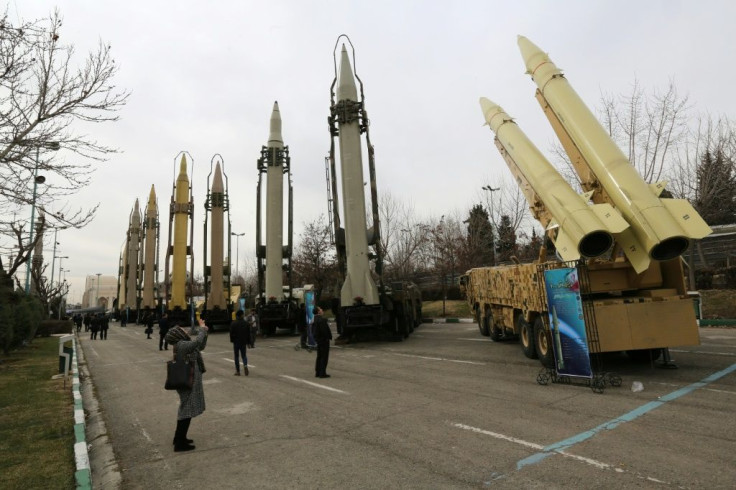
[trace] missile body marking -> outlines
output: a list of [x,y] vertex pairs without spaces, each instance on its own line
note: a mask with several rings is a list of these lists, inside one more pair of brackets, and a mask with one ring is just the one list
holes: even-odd
[[618,239],[624,251],[637,272],[641,272],[649,266],[649,259],[668,260],[681,255],[688,247],[688,238],[702,238],[712,231],[686,200],[658,198],[660,190],[656,191],[645,182],[571,86],[562,73],[543,51],[523,36],[519,36],[518,43],[526,68],[559,121],[616,207],[631,226],[631,232],[625,232]]
[[[340,162],[343,197],[343,209],[345,217],[346,275],[341,291],[341,306],[352,306],[356,297],[361,297],[366,305],[379,304],[378,290],[370,270],[369,261],[362,156],[359,121],[357,117],[349,117],[349,109],[338,118]],[[338,106],[348,107],[358,103],[357,89],[353,72],[345,45],[343,43],[341,55],[340,70],[337,86],[336,98]]]
[[496,143],[515,177],[524,184],[520,186],[528,201],[532,212],[548,231],[557,228],[554,240],[556,248],[564,260],[577,260],[582,256],[588,258],[600,256],[609,250],[613,243],[612,234],[620,233],[629,226],[615,209],[607,203],[590,206],[587,203],[588,197],[578,195],[502,108],[486,98],[481,97],[480,104],[486,122],[496,135]]
[[130,216],[127,246],[127,258],[126,299],[125,306],[133,309],[137,309],[137,285],[138,279],[137,274],[140,249],[141,217],[139,203],[137,198]]
[[186,310],[186,273],[187,244],[188,224],[190,209],[189,182],[186,157],[182,155],[180,163],[180,171],[176,180],[174,202],[172,203],[174,215],[174,229],[172,269],[171,278],[171,296],[168,309],[179,307]]
[[225,194],[220,163],[218,162],[215,168],[211,190],[211,233],[210,242],[211,246],[210,267],[211,288],[207,303],[208,310],[216,306],[222,309],[226,309],[226,304],[223,285],[224,243],[224,212]]
[[[282,267],[283,259],[283,178],[284,171],[282,159],[277,157],[270,159],[267,171],[266,204],[266,253],[265,276],[265,292],[266,298],[274,297],[278,302],[284,298],[283,287],[283,271]],[[284,148],[282,133],[282,123],[278,103],[274,102],[270,123],[270,129],[267,147],[272,152],[272,157]]]
[[154,294],[154,289],[156,281],[156,275],[158,267],[158,258],[156,253],[158,242],[158,232],[159,228],[158,215],[158,210],[156,198],[155,188],[152,184],[145,212],[144,233],[144,257],[142,270],[143,274],[142,302],[140,307],[145,308],[147,307],[152,309],[156,306]]

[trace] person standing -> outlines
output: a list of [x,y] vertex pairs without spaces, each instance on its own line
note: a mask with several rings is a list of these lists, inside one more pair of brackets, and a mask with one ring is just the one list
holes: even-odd
[[[181,326],[176,326],[166,331],[166,343],[173,345],[173,355],[177,362],[188,362],[194,364],[194,376],[192,389],[181,389],[177,390],[180,399],[180,403],[177,414],[177,423],[173,443],[175,452],[188,451],[195,449],[192,439],[187,439],[187,434],[192,418],[202,414],[205,410],[205,400],[202,381],[202,376],[206,371],[200,351],[204,349],[206,345],[208,328],[205,324],[204,320],[200,318],[198,327],[193,327],[188,334]],[[193,340],[189,334],[197,336]]]
[[239,361],[242,356],[243,368],[244,374],[248,377],[249,373],[246,352],[246,346],[250,344],[250,338],[251,332],[250,325],[244,319],[244,312],[240,309],[236,314],[236,320],[231,323],[230,328],[230,340],[233,345],[233,349],[235,366],[235,371],[234,375],[240,376],[240,365]]
[[159,333],[160,337],[159,342],[159,350],[168,350],[168,343],[166,339],[167,332],[169,331],[168,314],[167,312],[164,312],[162,317],[159,321]]
[[328,378],[331,376],[326,373],[326,369],[329,357],[330,342],[332,339],[332,333],[327,321],[323,316],[323,310],[319,307],[315,307],[313,311],[314,315],[314,319],[313,323],[315,340],[317,344],[317,355],[315,365],[315,377],[322,378]]
[[246,323],[248,324],[250,331],[250,335],[248,344],[250,348],[255,348],[255,340],[257,335],[258,327],[258,321],[257,317],[255,313],[255,309],[251,309],[250,313],[246,319]]
[[85,332],[88,332],[90,329],[91,321],[91,317],[89,313],[86,313],[84,316],[83,321],[85,329]]
[[106,314],[102,313],[100,316],[99,320],[100,324],[100,337],[102,340],[106,340],[109,327],[109,322],[108,318]]
[[306,308],[304,303],[300,303],[299,307],[297,311],[297,317],[296,321],[298,330],[300,334],[300,342],[301,348],[307,349],[307,329]]

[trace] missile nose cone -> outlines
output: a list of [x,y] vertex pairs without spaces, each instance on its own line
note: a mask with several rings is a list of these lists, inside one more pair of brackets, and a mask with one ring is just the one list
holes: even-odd
[[348,99],[354,101],[358,101],[357,93],[357,89],[352,68],[346,47],[343,43],[341,54],[340,69],[337,88],[337,101]]
[[275,101],[274,104],[270,121],[270,130],[268,142],[269,146],[273,144],[283,144],[282,131],[282,124],[279,107],[277,101]]
[[156,195],[155,191],[155,187],[153,184],[149,193],[149,202],[155,202]]
[[519,35],[517,39],[517,42],[528,73],[532,75],[538,66],[546,62],[550,61],[546,53],[543,51],[526,37]]
[[179,174],[177,178],[177,181],[188,181],[187,170],[187,163],[186,159],[184,155],[182,155],[180,163],[180,170]]
[[482,96],[479,100],[481,108],[486,124],[488,124],[494,132],[506,121],[512,121],[509,115],[498,105],[492,101]]
[[224,188],[220,163],[218,162],[215,168],[212,186],[211,193],[220,193],[224,192]]

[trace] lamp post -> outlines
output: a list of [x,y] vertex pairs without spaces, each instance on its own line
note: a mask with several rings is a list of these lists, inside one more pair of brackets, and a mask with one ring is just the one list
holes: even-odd
[[500,190],[500,188],[493,188],[489,185],[485,185],[487,186],[482,186],[482,189],[490,193],[490,219],[492,226],[493,251],[493,264],[495,267],[497,263],[496,256],[497,245],[495,240],[496,228],[495,222],[493,214],[493,192]]
[[[240,237],[245,235],[245,233],[239,233],[231,232],[231,235],[236,237],[236,275],[239,274],[239,239]],[[231,281],[232,283],[232,278]]]
[[[61,281],[62,264],[62,260],[64,259],[68,259],[70,257],[66,256],[62,256],[58,257],[55,258],[58,258],[60,262],[59,269],[60,269],[59,276],[59,281]],[[53,269],[53,263],[52,265],[52,278],[51,287],[53,287],[53,278],[54,274]]]
[[99,300],[99,293],[100,279],[101,273],[96,273],[97,279],[97,286],[96,297],[95,306],[98,306]]
[[[65,309],[64,304],[66,293],[67,292],[62,289],[61,289],[63,292],[61,296],[59,304],[59,308],[58,319],[61,320],[62,314],[62,310]],[[66,284],[66,280],[65,279],[62,281],[60,281],[60,288],[64,288]],[[60,271],[60,277],[61,275],[61,269]]]
[[[29,236],[29,249],[33,247],[33,237],[35,222],[35,212],[37,192],[37,185],[45,183],[45,176],[38,176],[39,158],[39,151],[41,147],[56,151],[60,149],[60,144],[57,142],[44,142],[36,145],[36,152],[34,170],[34,182],[31,206],[31,216]],[[30,271],[31,261],[27,260],[26,272],[25,291],[27,295],[30,291]]]

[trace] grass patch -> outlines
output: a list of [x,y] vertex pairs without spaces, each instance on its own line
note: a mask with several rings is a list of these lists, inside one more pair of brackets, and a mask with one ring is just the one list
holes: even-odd
[[29,488],[75,488],[75,481],[73,401],[71,391],[71,376],[64,387],[64,379],[52,380],[52,376],[58,373],[58,338],[36,338],[30,346],[11,352],[9,356],[0,359],[0,455],[0,487],[12,489]]
[[710,319],[736,319],[736,290],[700,290],[702,301],[702,310],[703,318]]
[[422,301],[422,316],[426,318],[439,318],[443,317],[458,318],[471,318],[472,316],[469,305],[465,300],[445,300],[444,316],[443,313],[443,303],[442,299],[437,301]]

